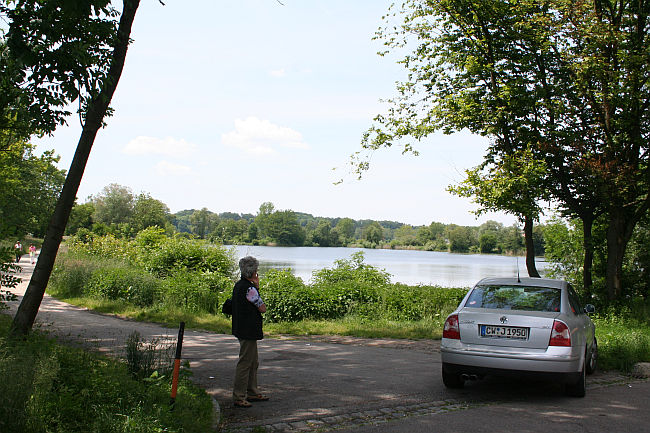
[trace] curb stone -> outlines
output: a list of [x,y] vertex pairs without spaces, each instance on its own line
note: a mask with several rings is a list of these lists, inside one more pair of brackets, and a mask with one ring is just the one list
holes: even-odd
[[221,411],[220,406],[217,400],[213,397],[211,397],[213,406],[213,419],[212,423],[211,428],[213,431],[218,432],[219,430],[219,426],[221,419]]
[[642,362],[640,363],[636,363],[633,367],[631,374],[633,377],[640,378],[650,378],[650,363],[646,362]]

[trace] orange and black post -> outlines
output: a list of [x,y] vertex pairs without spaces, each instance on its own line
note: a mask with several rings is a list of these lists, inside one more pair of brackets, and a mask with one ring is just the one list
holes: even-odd
[[170,409],[173,410],[175,402],[177,391],[179,373],[180,367],[182,347],[184,332],[185,323],[180,321],[180,326],[179,330],[174,363],[173,376],[170,405]]

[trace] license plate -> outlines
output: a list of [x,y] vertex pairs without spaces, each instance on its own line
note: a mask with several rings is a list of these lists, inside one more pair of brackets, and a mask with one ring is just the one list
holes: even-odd
[[523,327],[497,326],[491,325],[479,325],[479,332],[481,337],[499,338],[520,339],[528,339],[529,332],[529,328]]

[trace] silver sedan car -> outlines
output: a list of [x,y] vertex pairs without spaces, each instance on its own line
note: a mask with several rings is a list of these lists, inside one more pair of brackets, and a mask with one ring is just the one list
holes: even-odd
[[597,343],[595,335],[595,326],[587,314],[595,312],[593,305],[583,306],[571,285],[561,280],[516,277],[512,278],[489,278],[481,280],[469,291],[458,307],[446,320],[441,344],[442,376],[445,386],[452,388],[461,388],[466,380],[480,378],[487,374],[504,375],[530,375],[556,381],[563,384],[566,395],[581,397],[585,395],[586,382],[585,374],[593,373],[596,367],[597,355]]

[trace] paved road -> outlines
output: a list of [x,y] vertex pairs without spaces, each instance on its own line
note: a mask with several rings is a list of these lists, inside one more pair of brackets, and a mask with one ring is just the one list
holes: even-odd
[[[340,344],[315,340],[264,339],[259,343],[260,359],[259,377],[261,389],[272,397],[272,401],[254,404],[252,409],[237,409],[232,406],[230,395],[238,348],[237,340],[229,335],[186,330],[182,358],[189,360],[194,380],[219,402],[222,418],[221,427],[226,430],[245,431],[260,425],[271,431],[288,431],[337,430],[354,432],[485,431],[547,431],[550,424],[560,431],[650,431],[650,405],[650,382],[599,371],[588,379],[587,399],[573,399],[564,397],[558,384],[487,380],[471,383],[462,390],[448,390],[442,385],[440,375],[440,357],[433,343],[403,350],[396,345],[371,346],[360,340],[347,341],[354,344]],[[42,328],[50,330],[63,338],[83,342],[105,352],[122,353],[126,337],[136,329],[144,338],[175,338],[178,330],[98,314],[66,304],[46,296],[36,319]],[[21,263],[28,279],[33,266],[24,258]],[[17,292],[21,296],[26,286],[25,281]]]

